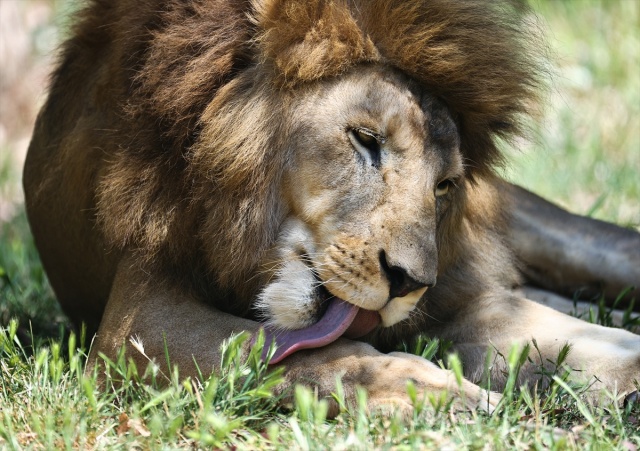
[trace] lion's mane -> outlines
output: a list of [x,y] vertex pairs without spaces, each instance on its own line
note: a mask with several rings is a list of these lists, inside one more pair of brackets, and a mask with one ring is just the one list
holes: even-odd
[[[151,0],[131,1],[93,0],[79,15],[73,38],[67,42],[53,83],[59,86],[85,85],[87,75],[97,80],[90,88],[95,107],[103,110],[101,129],[105,150],[106,169],[95,175],[98,224],[115,249],[135,248],[146,262],[158,262],[169,274],[186,280],[202,296],[231,300],[227,310],[246,313],[247,303],[239,308],[234,300],[251,298],[257,287],[249,283],[264,252],[272,245],[287,208],[278,191],[281,174],[288,161],[287,98],[303,94],[307,84],[336,77],[358,65],[382,63],[400,69],[446,102],[458,124],[467,174],[472,179],[492,175],[492,168],[502,160],[496,142],[522,134],[522,120],[536,103],[541,68],[532,47],[535,40],[526,21],[529,16],[519,2],[488,0],[253,0]],[[56,105],[55,91],[47,108],[64,108],[65,100]]]

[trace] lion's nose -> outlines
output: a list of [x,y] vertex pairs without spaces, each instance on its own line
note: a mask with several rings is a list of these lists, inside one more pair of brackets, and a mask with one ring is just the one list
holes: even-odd
[[420,281],[410,276],[406,269],[395,265],[389,265],[386,254],[383,249],[380,253],[380,261],[381,267],[390,284],[390,290],[389,294],[391,299],[398,297],[403,297],[415,290],[425,287],[433,287],[435,284],[435,280],[431,281]]

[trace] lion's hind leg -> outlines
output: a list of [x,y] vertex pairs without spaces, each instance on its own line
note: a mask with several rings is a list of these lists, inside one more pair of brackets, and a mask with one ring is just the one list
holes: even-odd
[[[624,301],[618,305],[624,309],[633,297],[638,298],[640,294],[640,234],[633,230],[623,228],[616,225],[570,213],[522,188],[505,182],[501,191],[508,205],[511,217],[508,236],[512,247],[518,259],[522,261],[525,278],[536,285],[555,292],[570,296],[577,292],[592,297],[603,294],[610,303],[626,290]],[[635,310],[640,309],[640,303],[636,303]]]

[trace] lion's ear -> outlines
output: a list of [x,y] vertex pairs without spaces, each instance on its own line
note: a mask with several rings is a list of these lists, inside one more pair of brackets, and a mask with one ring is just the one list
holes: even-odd
[[263,57],[272,62],[280,73],[285,84],[294,84],[300,81],[309,81],[336,75],[357,63],[380,60],[380,54],[370,38],[364,34],[345,3],[341,1],[309,0],[253,0],[254,20],[259,30],[257,38]]

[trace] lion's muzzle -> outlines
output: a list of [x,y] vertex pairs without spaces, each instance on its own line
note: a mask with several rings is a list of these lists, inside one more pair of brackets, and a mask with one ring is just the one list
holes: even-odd
[[404,267],[395,265],[390,265],[386,253],[382,250],[379,257],[381,270],[389,281],[389,299],[406,297],[410,293],[426,287],[433,287],[435,284],[435,271],[429,275],[428,280],[424,277],[421,278],[425,280],[419,280],[414,276]]

